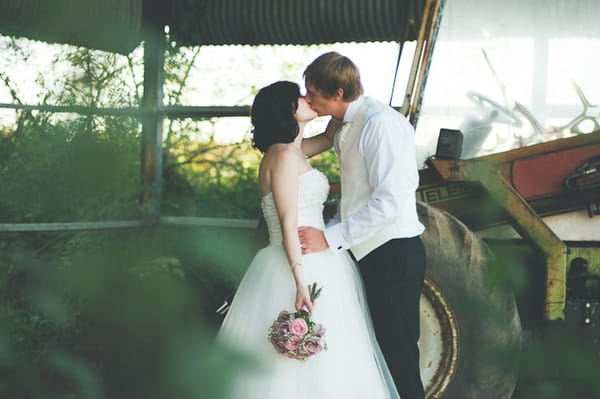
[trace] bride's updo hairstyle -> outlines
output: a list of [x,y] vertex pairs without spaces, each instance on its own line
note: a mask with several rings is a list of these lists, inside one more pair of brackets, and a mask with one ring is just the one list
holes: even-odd
[[286,81],[279,81],[260,89],[254,100],[251,110],[251,121],[254,127],[252,141],[254,147],[264,153],[272,144],[279,143],[292,143],[299,133],[299,127],[295,116],[298,106],[298,100],[300,96],[300,89],[297,83]]

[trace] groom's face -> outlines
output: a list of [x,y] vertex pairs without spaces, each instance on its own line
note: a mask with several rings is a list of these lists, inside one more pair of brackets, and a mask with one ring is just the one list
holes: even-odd
[[307,82],[306,87],[306,94],[305,98],[308,103],[313,110],[320,116],[331,115],[334,111],[334,107],[336,103],[335,97],[327,98],[321,91],[317,89],[311,84]]

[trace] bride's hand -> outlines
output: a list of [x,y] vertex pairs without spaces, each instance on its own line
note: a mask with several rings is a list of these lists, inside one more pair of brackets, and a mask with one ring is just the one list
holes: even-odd
[[296,294],[295,309],[298,311],[302,310],[306,310],[311,315],[313,311],[313,304],[310,299],[310,295],[306,286],[302,285],[302,286],[297,288]]

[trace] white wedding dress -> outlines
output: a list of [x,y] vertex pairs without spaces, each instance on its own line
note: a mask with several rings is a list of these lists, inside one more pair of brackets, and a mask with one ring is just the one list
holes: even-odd
[[[354,263],[346,252],[334,253],[329,250],[302,256],[306,284],[314,282],[323,289],[320,297],[316,300],[312,320],[326,327],[325,339],[329,348],[303,362],[278,355],[267,338],[268,329],[282,310],[294,311],[295,285],[282,245],[282,236],[273,196],[267,193],[262,199],[262,208],[269,232],[270,245],[260,250],[251,263],[241,282],[218,334],[218,341],[253,358],[257,362],[248,370],[244,370],[236,376],[232,388],[232,399],[307,399],[386,399],[399,397],[374,335],[360,277]],[[298,224],[324,229],[322,213],[329,187],[326,177],[316,169],[311,169],[299,177]]]

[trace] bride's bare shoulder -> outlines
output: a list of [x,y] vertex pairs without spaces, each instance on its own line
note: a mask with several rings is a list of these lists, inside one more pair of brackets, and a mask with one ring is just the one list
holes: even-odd
[[297,162],[302,159],[299,153],[299,150],[292,145],[288,144],[280,143],[271,145],[265,154],[265,162],[271,166],[278,167],[285,166],[294,167]]
[[279,175],[299,174],[302,167],[303,158],[300,154],[298,149],[289,144],[282,143],[278,143],[270,146],[264,154],[259,170],[259,176],[263,193],[271,191],[271,180],[274,174]]

